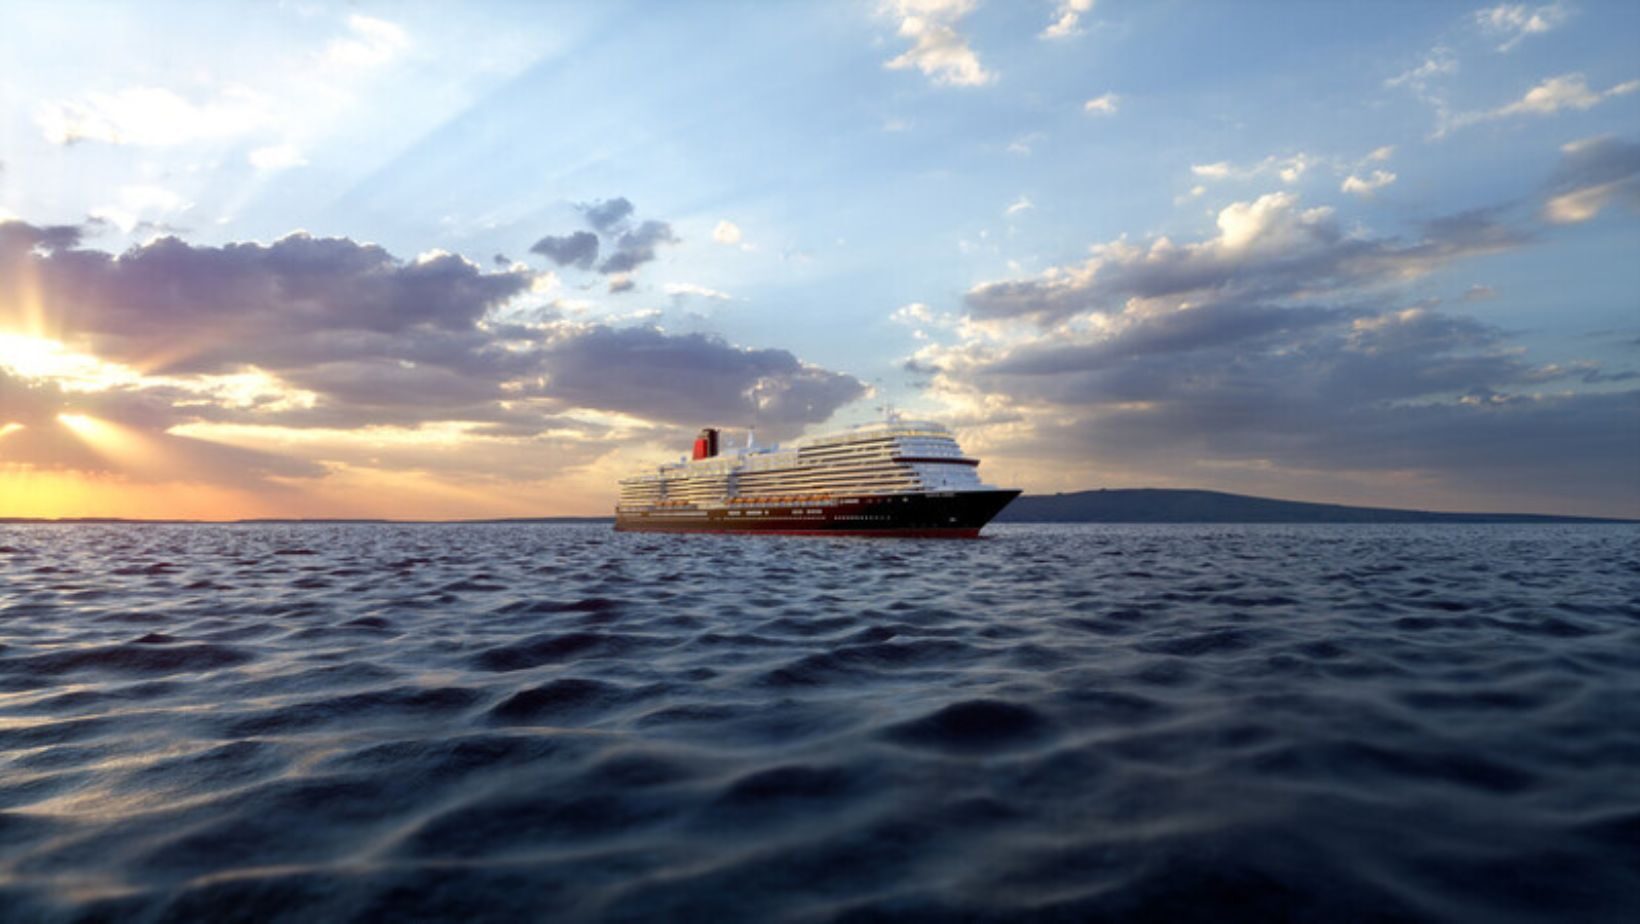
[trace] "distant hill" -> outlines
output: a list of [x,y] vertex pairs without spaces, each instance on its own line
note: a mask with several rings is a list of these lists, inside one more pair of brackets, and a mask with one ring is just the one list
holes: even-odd
[[1212,523],[1615,523],[1635,521],[1584,517],[1499,513],[1453,513],[1298,502],[1202,490],[1168,489],[1113,489],[1046,495],[1023,495],[1004,509],[994,522]]

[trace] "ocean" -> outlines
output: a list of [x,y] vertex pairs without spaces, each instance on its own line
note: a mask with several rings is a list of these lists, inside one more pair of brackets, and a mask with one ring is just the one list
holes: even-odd
[[0,919],[7,921],[1084,921],[1640,921],[1640,528],[1628,526],[991,526],[977,542],[614,533],[607,525],[78,525],[0,525]]

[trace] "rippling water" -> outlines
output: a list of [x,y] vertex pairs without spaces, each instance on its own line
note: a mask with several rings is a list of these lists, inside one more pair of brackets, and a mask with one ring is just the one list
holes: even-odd
[[820,920],[1223,919],[1640,920],[1640,530],[1626,527],[995,527],[978,543],[616,534],[605,525],[0,526],[0,916],[9,919],[373,919]]

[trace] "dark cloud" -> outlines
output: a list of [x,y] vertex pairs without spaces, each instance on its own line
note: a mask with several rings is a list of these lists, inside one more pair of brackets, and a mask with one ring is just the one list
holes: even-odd
[[[1012,417],[1022,409],[1031,426],[1010,428],[1010,452],[1050,458],[1091,458],[1106,466],[1165,473],[1177,483],[1214,484],[1226,466],[1306,477],[1329,473],[1364,473],[1441,486],[1449,493],[1518,492],[1539,510],[1574,502],[1587,512],[1600,497],[1640,514],[1640,392],[1609,391],[1634,373],[1603,371],[1595,362],[1534,363],[1511,344],[1508,332],[1467,315],[1440,311],[1432,297],[1396,310],[1386,301],[1400,285],[1468,257],[1520,247],[1533,239],[1493,209],[1467,211],[1426,222],[1412,241],[1344,235],[1326,210],[1302,210],[1291,195],[1275,195],[1224,210],[1215,237],[1196,243],[1116,243],[1095,248],[1091,260],[1030,279],[983,284],[968,294],[969,314],[978,319],[1026,318],[1038,326],[1011,330],[1007,339],[925,351],[910,371]],[[1477,287],[1464,300],[1492,294]]]
[[376,246],[293,234],[274,243],[196,247],[170,236],[115,256],[97,251],[61,248],[41,253],[28,230],[0,228],[0,266],[27,270],[0,275],[0,305],[17,305],[38,294],[48,315],[91,346],[96,354],[157,373],[225,373],[251,364],[274,372],[340,358],[470,348],[485,339],[476,325],[485,314],[527,289],[533,276],[526,272],[485,272],[460,257],[441,253],[405,263]]
[[1219,214],[1219,236],[1204,242],[1180,245],[1162,237],[1143,247],[1120,242],[1095,248],[1095,256],[1082,265],[1057,269],[1039,278],[985,283],[967,292],[966,304],[972,315],[980,319],[1031,318],[1047,326],[1079,314],[1114,314],[1125,310],[1129,299],[1187,299],[1196,303],[1219,300],[1269,303],[1322,291],[1348,289],[1378,280],[1419,276],[1462,257],[1505,250],[1528,242],[1529,235],[1504,225],[1496,211],[1480,210],[1444,217],[1424,224],[1422,239],[1409,243],[1389,238],[1362,238],[1343,235],[1328,209],[1301,209],[1291,194],[1270,194],[1250,203],[1236,203]]
[[530,251],[547,257],[560,266],[571,265],[581,269],[589,269],[596,261],[599,251],[599,239],[594,233],[583,231],[579,231],[563,236],[545,236],[531,246]]
[[[935,363],[936,381],[1037,411],[1027,415],[1041,422],[1018,449],[1053,455],[1089,454],[1105,463],[1173,473],[1181,479],[1212,479],[1214,464],[1272,465],[1288,471],[1413,472],[1460,492],[1476,487],[1526,491],[1536,505],[1555,493],[1583,504],[1602,495],[1640,513],[1640,401],[1640,392],[1565,394],[1565,382],[1623,382],[1628,374],[1606,375],[1591,363],[1532,364],[1511,347],[1503,330],[1467,317],[1420,309],[1364,314],[1357,310],[1255,310],[1215,306],[1137,320],[1101,342],[1072,347],[1039,342],[984,361]],[[1564,491],[1571,476],[1582,480],[1575,491]]]
[[591,227],[602,233],[609,233],[624,221],[635,211],[632,203],[624,197],[617,197],[612,199],[596,202],[581,206],[582,211]]
[[839,407],[864,395],[867,387],[854,377],[802,364],[791,352],[775,349],[740,349],[716,338],[698,334],[675,336],[650,328],[615,329],[598,325],[556,342],[544,352],[547,394],[573,405],[614,411],[691,426],[710,424],[758,426],[777,436],[829,418]]
[[[670,223],[648,219],[635,227],[627,223],[635,208],[624,196],[580,206],[590,225],[598,232],[578,231],[567,235],[543,237],[530,248],[532,252],[548,257],[558,265],[589,269],[596,265],[598,273],[608,275],[625,274],[656,258],[658,246],[679,243]],[[600,234],[605,236],[608,255],[601,264],[597,263],[600,252]],[[631,285],[611,283],[610,292],[627,291]]]
[[615,240],[615,251],[599,266],[598,271],[605,274],[627,273],[639,266],[656,258],[656,247],[663,244],[674,244],[678,242],[669,223],[651,220],[644,222],[636,228],[622,233]]
[[632,291],[635,287],[635,283],[629,276],[623,275],[618,275],[611,278],[608,283],[608,292],[611,294],[617,294]]
[[1168,312],[1133,321],[1105,340],[1068,346],[1046,341],[1017,351],[988,368],[993,372],[1036,375],[1092,368],[1142,355],[1183,352],[1213,346],[1226,346],[1274,334],[1301,331],[1356,316],[1360,311],[1309,307],[1283,308],[1268,306],[1221,305],[1198,309]]
[[19,221],[0,221],[0,267],[14,269],[21,265],[35,249],[49,252],[70,249],[78,246],[82,238],[82,229],[76,226],[35,226]]
[[[451,421],[482,424],[508,434],[532,432],[563,422],[562,414],[577,407],[614,407],[639,417],[700,425],[742,406],[724,398],[724,388],[746,393],[771,425],[792,427],[824,418],[855,393],[855,379],[804,365],[784,351],[744,350],[716,341],[566,322],[552,306],[521,307],[512,301],[527,291],[534,275],[512,270],[488,272],[458,256],[440,253],[405,262],[372,245],[295,235],[273,243],[196,247],[170,237],[115,255],[79,248],[75,228],[41,228],[15,222],[0,225],[0,324],[7,306],[39,305],[72,345],[150,373],[179,377],[188,388],[156,386],[106,393],[98,400],[127,402],[101,411],[156,431],[192,421],[344,428]],[[218,400],[209,382],[188,379],[254,368],[303,393],[297,401],[276,390],[263,399]],[[9,379],[0,406],[9,414],[42,403],[30,386]],[[625,384],[654,380],[645,357],[657,360],[673,384],[665,388]],[[657,407],[645,407],[643,395],[654,395]],[[158,416],[138,418],[143,407]]]

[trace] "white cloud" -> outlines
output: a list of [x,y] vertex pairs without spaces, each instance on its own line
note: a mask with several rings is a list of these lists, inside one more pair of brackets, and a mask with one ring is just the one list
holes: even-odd
[[1383,82],[1387,88],[1405,87],[1421,94],[1433,78],[1454,75],[1458,70],[1458,62],[1451,50],[1442,46],[1436,46],[1421,64]]
[[1595,217],[1615,196],[1624,187],[1621,181],[1579,189],[1550,198],[1544,206],[1544,216],[1548,221],[1558,224],[1572,224],[1587,221]]
[[1568,17],[1569,11],[1563,2],[1557,2],[1533,8],[1523,4],[1504,4],[1474,12],[1474,20],[1484,33],[1505,39],[1496,49],[1501,52],[1508,52],[1530,35],[1546,33],[1563,23]]
[[92,217],[109,222],[125,233],[130,233],[146,218],[160,218],[185,211],[192,207],[192,203],[173,191],[156,185],[146,184],[121,186],[114,204],[91,209]]
[[1382,162],[1386,161],[1392,157],[1396,147],[1392,145],[1388,145],[1377,148],[1367,155],[1366,160],[1373,162]]
[[1005,209],[1005,215],[1011,216],[1019,214],[1031,209],[1035,206],[1028,197],[1022,195]]
[[1039,34],[1042,39],[1058,39],[1070,37],[1080,33],[1079,25],[1080,17],[1092,9],[1095,0],[1059,0],[1053,13],[1054,21]]
[[302,151],[294,145],[286,143],[259,148],[250,152],[247,159],[250,164],[259,170],[270,171],[305,166],[308,162]]
[[1371,174],[1365,177],[1352,174],[1345,179],[1341,185],[1341,191],[1365,198],[1371,196],[1374,192],[1395,182],[1397,178],[1395,173],[1383,170],[1374,170]]
[[1315,229],[1331,219],[1332,209],[1326,207],[1298,210],[1296,198],[1289,193],[1273,193],[1262,196],[1250,203],[1236,202],[1221,210],[1217,220],[1220,236],[1214,244],[1223,252],[1237,252],[1253,248],[1277,251],[1314,237]]
[[402,27],[388,21],[355,13],[348,18],[349,35],[332,41],[325,49],[323,56],[326,63],[345,69],[360,69],[374,67],[387,63],[409,47],[409,36]]
[[[345,87],[361,72],[395,60],[411,42],[403,29],[392,22],[355,14],[347,18],[347,35],[330,41],[316,56],[311,52],[284,68],[262,69],[252,85],[228,84],[189,96],[160,86],[133,86],[113,91],[94,91],[75,98],[46,100],[37,108],[35,120],[48,142],[61,145],[88,142],[145,147],[170,147],[203,142],[225,142],[278,129],[289,137],[296,126],[313,124],[318,114],[329,112],[348,99]],[[259,149],[260,160],[280,166],[294,166],[276,144]]]
[[207,101],[197,104],[165,88],[135,87],[111,93],[91,93],[79,100],[47,100],[36,113],[36,122],[50,143],[65,145],[86,141],[147,147],[163,147],[239,136],[266,126],[273,115],[268,99],[253,91],[236,85]]
[[1108,92],[1100,96],[1087,100],[1084,104],[1084,112],[1099,115],[1113,115],[1117,113],[1120,98],[1117,94]]
[[664,290],[669,296],[682,297],[692,296],[714,300],[727,301],[733,300],[732,296],[724,292],[693,283],[686,282],[666,283]]
[[1296,183],[1311,166],[1315,163],[1314,159],[1300,153],[1289,158],[1279,161],[1274,165],[1281,180],[1289,184]]
[[738,226],[727,220],[720,220],[715,227],[712,236],[717,243],[732,245],[739,243],[742,239],[742,231]]
[[1317,157],[1301,152],[1284,157],[1271,155],[1256,163],[1241,168],[1225,161],[1191,166],[1193,176],[1212,181],[1220,181],[1228,179],[1246,180],[1273,173],[1289,185],[1297,182],[1312,168],[1321,162]]
[[1548,115],[1564,109],[1586,110],[1611,97],[1628,94],[1640,88],[1640,80],[1626,82],[1598,92],[1589,88],[1583,74],[1574,73],[1551,78],[1528,91],[1522,98],[1493,112],[1496,118],[1520,114]]
[[890,317],[894,322],[911,325],[931,323],[934,318],[932,311],[925,303],[914,302],[897,309]]
[[978,86],[992,82],[996,76],[984,68],[965,37],[956,30],[956,26],[975,6],[974,0],[891,0],[887,7],[899,19],[898,34],[914,42],[910,49],[885,63],[890,70],[916,68],[939,85]]
[[1030,132],[1011,141],[1006,149],[1010,153],[1022,156],[1029,156],[1037,143],[1045,139],[1044,133],[1038,132]]
[[1633,80],[1598,91],[1589,87],[1582,73],[1570,73],[1547,79],[1530,89],[1519,99],[1493,110],[1477,112],[1461,113],[1451,118],[1446,128],[1456,128],[1483,122],[1525,115],[1547,116],[1566,110],[1586,111],[1611,98],[1632,93],[1640,89],[1640,80]]
[[1451,49],[1437,45],[1420,64],[1384,81],[1384,86],[1388,88],[1403,88],[1420,101],[1432,107],[1435,113],[1437,126],[1433,137],[1439,137],[1447,131],[1450,118],[1450,108],[1444,89],[1437,85],[1440,78],[1452,76],[1458,72],[1458,62]]

